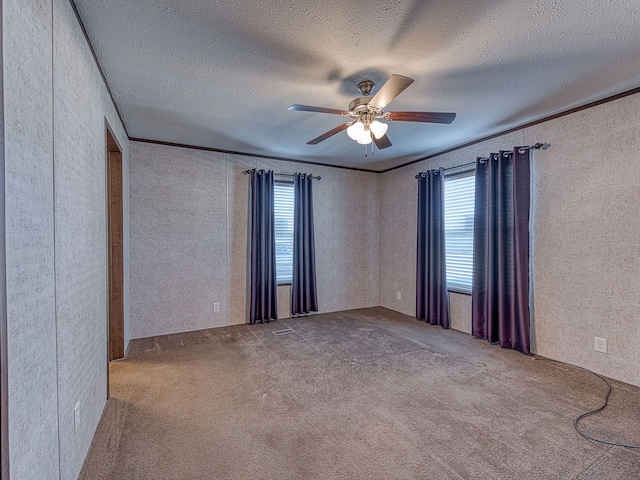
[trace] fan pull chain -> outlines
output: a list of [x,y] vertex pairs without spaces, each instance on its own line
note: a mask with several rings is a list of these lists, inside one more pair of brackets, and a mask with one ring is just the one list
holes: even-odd
[[[370,143],[371,147],[371,154],[373,157],[374,153],[374,143],[372,142]],[[365,157],[368,157],[368,144],[365,144]]]

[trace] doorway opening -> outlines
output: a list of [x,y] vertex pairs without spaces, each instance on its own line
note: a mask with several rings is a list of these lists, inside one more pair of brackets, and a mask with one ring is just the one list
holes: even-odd
[[123,266],[123,193],[122,170],[122,151],[108,125],[106,125],[106,154],[107,200],[108,289],[108,362],[124,357],[124,296],[123,283],[124,279]]

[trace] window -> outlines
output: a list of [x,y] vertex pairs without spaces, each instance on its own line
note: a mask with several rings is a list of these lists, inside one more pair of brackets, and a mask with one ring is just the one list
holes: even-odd
[[274,190],[275,239],[276,259],[276,275],[278,284],[289,284],[292,280],[293,254],[293,232],[294,210],[294,182],[275,181]]
[[473,231],[474,223],[475,179],[474,170],[445,176],[444,213],[445,225],[446,271],[447,289],[471,294],[473,261]]

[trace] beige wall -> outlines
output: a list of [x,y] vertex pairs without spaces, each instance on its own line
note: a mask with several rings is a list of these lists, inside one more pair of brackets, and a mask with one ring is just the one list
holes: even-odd
[[57,478],[58,469],[56,336],[54,250],[52,75],[51,58],[52,42],[51,1],[25,2],[18,0],[3,0],[5,133],[7,286],[9,430],[10,475],[12,479]]
[[[247,270],[248,179],[242,172],[251,168],[271,169],[279,173],[292,173],[299,170],[321,176],[322,180],[314,182],[314,210],[319,308],[325,312],[379,305],[378,268],[379,178],[377,174],[281,161],[135,142],[131,142],[130,180],[131,184],[131,336],[137,338],[247,322]],[[289,287],[279,287],[279,317],[289,317]],[[214,313],[213,302],[220,302],[220,313]]]
[[[640,95],[637,94],[566,116],[383,174],[381,181],[381,305],[411,315],[415,314],[415,271],[417,186],[414,176],[418,171],[467,163],[498,149],[509,149],[516,145],[549,142],[552,148],[535,152],[533,160],[532,250],[534,301],[533,344],[538,354],[585,368],[636,385],[640,385],[640,227]],[[470,295],[451,294],[452,327],[470,333]],[[594,336],[606,337],[610,351],[606,354],[594,352]],[[396,300],[396,291],[402,291],[402,301]]]
[[[551,143],[551,149],[536,153],[533,174],[533,274],[535,322],[534,337],[538,354],[588,368],[602,374],[640,386],[640,207],[640,95],[636,94],[600,106],[529,128],[524,132],[525,144],[539,140]],[[610,351],[606,354],[594,352],[594,336],[606,338]]]
[[[9,438],[10,472],[11,480],[52,479],[76,479],[106,401],[107,338],[106,295],[105,117],[124,150],[125,173],[128,169],[128,140],[68,0],[3,0],[6,191],[7,281],[8,313]],[[79,402],[79,423],[74,430],[73,408]],[[125,203],[125,232],[128,227],[128,203]],[[125,263],[129,259],[125,244]]]

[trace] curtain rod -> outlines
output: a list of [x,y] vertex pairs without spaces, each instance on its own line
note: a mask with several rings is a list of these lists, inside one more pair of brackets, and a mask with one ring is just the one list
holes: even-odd
[[[539,142],[533,145],[525,146],[519,148],[519,153],[522,154],[527,150],[535,150],[540,149],[544,150],[549,148],[550,144],[546,143],[539,143]],[[467,163],[455,166],[442,169],[445,171],[449,170],[462,168],[468,166],[476,165],[476,161]],[[414,178],[418,178],[420,174],[416,174]],[[488,157],[485,159],[488,160]]]
[[[293,174],[275,173],[274,171],[274,175],[280,176],[293,177],[295,176]],[[242,172],[242,173],[246,175],[250,173],[253,170],[246,170]],[[313,176],[312,174],[312,178],[315,179],[319,180],[323,177],[319,176]]]

